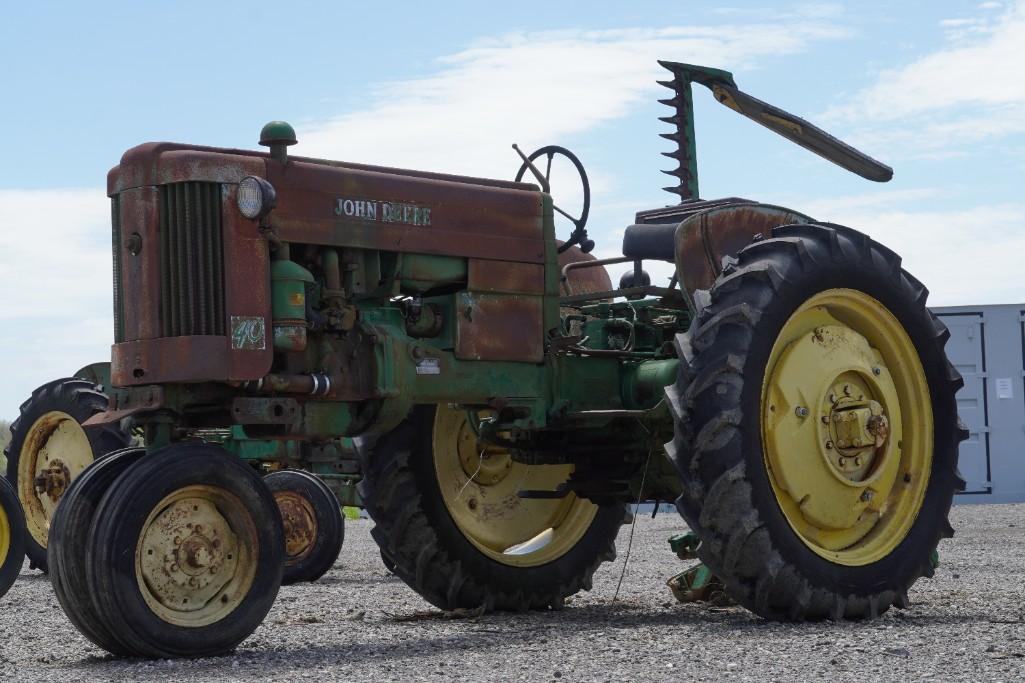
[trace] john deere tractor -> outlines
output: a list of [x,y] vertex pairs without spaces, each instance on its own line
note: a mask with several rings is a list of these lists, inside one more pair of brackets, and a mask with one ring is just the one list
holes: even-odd
[[[671,114],[676,204],[639,212],[625,233],[621,258],[595,259],[585,226],[590,196],[580,161],[560,146],[525,154],[515,181],[473,178],[293,156],[296,133],[282,121],[266,125],[259,140],[268,153],[167,143],[144,144],[128,151],[107,178],[113,218],[115,336],[108,407],[82,422],[85,433],[121,423],[144,432],[145,447],[117,451],[84,470],[57,507],[47,549],[56,591],[67,613],[90,639],[113,653],[149,657],[190,657],[225,652],[250,635],[269,611],[281,581],[285,549],[279,506],[246,458],[289,468],[312,462],[342,467],[341,438],[353,438],[360,467],[359,495],[376,524],[373,535],[397,576],[438,608],[549,609],[591,584],[595,570],[613,555],[629,503],[673,500],[699,541],[696,552],[733,600],[767,619],[862,619],[905,606],[915,580],[931,573],[930,555],[951,530],[946,513],[961,482],[955,469],[960,431],[953,397],[962,381],[943,353],[948,330],[926,309],[927,288],[902,269],[900,257],[864,234],[786,208],[739,198],[699,199],[691,84],[707,85],[719,102],[853,172],[875,181],[888,181],[892,171],[808,123],[742,92],[725,71],[668,62]],[[550,168],[569,159],[582,176],[584,203],[580,211],[554,204]],[[643,261],[672,263],[676,273],[668,283],[652,284]],[[619,264],[628,272],[614,287],[605,267]],[[556,234],[556,217],[573,224],[568,234]]]

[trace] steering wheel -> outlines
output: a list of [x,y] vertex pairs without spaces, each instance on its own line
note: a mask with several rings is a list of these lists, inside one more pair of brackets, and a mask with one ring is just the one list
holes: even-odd
[[[583,252],[588,253],[595,247],[594,240],[588,239],[585,227],[588,216],[590,203],[590,193],[589,182],[583,166],[577,156],[563,146],[551,145],[539,148],[528,156],[523,153],[517,145],[513,143],[512,148],[519,154],[523,161],[515,177],[515,182],[520,182],[525,173],[529,170],[545,192],[551,194],[550,185],[550,177],[553,159],[557,155],[565,156],[573,165],[579,174],[583,192],[583,200],[580,215],[575,217],[553,203],[553,209],[573,223],[575,227],[568,240],[559,247],[559,254],[577,243]],[[546,156],[545,169],[543,175],[533,161]]]

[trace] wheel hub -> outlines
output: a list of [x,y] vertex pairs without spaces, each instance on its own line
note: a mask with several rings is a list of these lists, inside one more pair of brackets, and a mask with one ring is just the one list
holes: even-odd
[[459,429],[458,453],[463,471],[472,481],[485,486],[492,486],[499,483],[507,476],[513,465],[513,461],[509,452],[505,449],[479,443],[467,420]]
[[828,438],[824,444],[825,451],[835,450],[836,456],[825,458],[837,475],[853,482],[864,480],[872,470],[878,453],[881,458],[888,434],[888,421],[882,405],[878,401],[866,399],[862,389],[855,397],[849,397],[850,385],[845,383],[842,390],[847,393],[841,398],[834,398],[837,394],[832,390],[823,411],[822,422],[828,425]]
[[277,491],[273,494],[280,512],[284,529],[286,556],[293,561],[309,553],[314,546],[318,531],[318,526],[312,505],[302,496],[295,492],[289,491]]
[[232,579],[238,566],[238,540],[227,521],[210,501],[199,498],[184,498],[174,502],[157,515],[149,525],[141,539],[140,550],[141,574],[149,591],[165,608],[177,612],[194,612],[202,609],[215,600]]
[[34,482],[36,494],[40,496],[46,495],[55,505],[63,495],[70,481],[70,473],[67,465],[60,460],[55,458],[49,462],[35,478]]

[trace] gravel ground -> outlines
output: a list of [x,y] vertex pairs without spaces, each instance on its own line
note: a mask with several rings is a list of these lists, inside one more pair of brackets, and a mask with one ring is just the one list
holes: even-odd
[[599,570],[593,592],[576,595],[562,612],[488,615],[477,619],[446,619],[383,569],[368,521],[348,522],[346,542],[338,565],[316,584],[284,588],[265,624],[230,656],[188,661],[116,660],[90,644],[66,620],[45,577],[26,568],[10,593],[0,601],[0,681],[154,680],[223,681],[234,680],[525,680],[529,681],[788,680],[1019,680],[1025,677],[1025,587],[1025,506],[960,506],[952,514],[958,536],[941,546],[941,566],[934,579],[920,581],[911,594],[912,607],[867,623],[774,624],[757,619],[742,609],[677,604],[663,582],[684,565],[671,554],[665,539],[684,528],[674,514],[638,518],[628,570],[616,604],[611,602],[624,563],[630,526],[619,535],[619,560]]

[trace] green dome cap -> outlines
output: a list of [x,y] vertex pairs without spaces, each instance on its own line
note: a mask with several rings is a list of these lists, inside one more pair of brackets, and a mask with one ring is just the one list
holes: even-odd
[[282,145],[292,145],[297,144],[296,134],[292,126],[286,122],[282,121],[271,121],[264,126],[261,130],[259,144],[263,146]]

